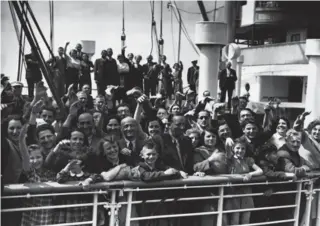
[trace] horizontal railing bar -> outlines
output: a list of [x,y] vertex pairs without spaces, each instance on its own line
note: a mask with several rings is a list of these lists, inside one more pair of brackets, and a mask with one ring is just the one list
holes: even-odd
[[[93,224],[93,222],[91,221],[87,221],[83,222],[79,222],[67,223],[57,224],[45,225],[48,226],[71,226],[76,225],[74,226],[80,225],[84,225]],[[38,226],[42,226],[44,225],[40,225]]]
[[[290,222],[294,222],[296,220],[294,219],[290,219],[286,220],[272,221],[266,222],[254,223],[250,224],[246,224],[246,226],[255,226],[266,225],[284,223]],[[231,225],[234,226],[244,226],[242,225]]]
[[[83,206],[83,207],[90,206],[88,207],[93,206],[93,203],[89,204],[90,203],[87,203],[83,204],[79,204],[61,205],[44,206],[40,207],[31,207],[15,208],[5,209],[1,209],[1,212],[13,212],[24,211],[28,211],[44,209],[54,209],[69,208],[73,208]],[[98,202],[97,205],[99,206],[103,205],[110,204],[109,202]]]
[[10,212],[27,211],[35,210],[50,209],[54,209],[69,208],[84,207],[88,207],[93,206],[93,203],[87,203],[83,204],[79,204],[61,205],[48,206],[34,207],[17,208],[3,209],[0,211],[4,213],[6,212]]
[[[285,184],[294,183],[291,181],[283,181],[279,182],[271,182],[265,183],[267,182],[261,183],[254,183],[236,184],[227,183],[229,184],[210,185],[194,186],[188,186],[186,185],[174,187],[166,187],[148,188],[138,188],[140,187],[134,188],[125,188],[124,190],[125,192],[134,191],[138,192],[143,191],[149,191],[164,190],[168,190],[187,189],[208,188],[215,188],[226,187],[224,188],[233,187],[240,187],[253,186],[264,185],[281,184]],[[298,181],[301,182],[309,182],[307,181]]]
[[140,221],[145,220],[158,219],[169,218],[186,217],[199,216],[214,215],[218,214],[218,211],[213,211],[211,212],[203,212],[193,213],[181,214],[163,215],[153,216],[143,217],[139,217],[131,218],[130,221]]
[[[179,198],[173,198],[163,199],[143,200],[137,200],[130,202],[133,204],[152,203],[166,202],[181,201],[185,201],[202,200],[213,199],[217,199],[221,196],[199,196],[201,197],[197,197]],[[224,195],[224,199],[227,198],[247,197],[257,196],[261,196],[265,194],[263,193],[253,193],[251,194],[244,194],[228,195]],[[271,194],[273,195],[292,194],[299,192],[297,191],[284,191],[282,192],[277,192]],[[119,202],[119,204],[123,205],[127,205],[129,203],[125,202]],[[308,190],[303,190],[300,192],[306,191]]]
[[59,193],[41,194],[29,194],[23,195],[5,196],[1,197],[1,199],[20,198],[28,198],[41,197],[54,196],[75,195],[80,195],[99,194],[107,194],[110,192],[106,191],[96,191],[92,192],[81,192],[63,193]]
[[[139,217],[131,218],[130,221],[138,221],[156,219],[171,218],[184,217],[201,216],[210,215],[214,215],[218,214],[218,211],[213,211],[211,212],[199,212],[195,213],[179,214],[163,215],[151,216],[143,217]],[[254,211],[271,209],[284,208],[291,208],[296,206],[294,205],[288,205],[286,206],[278,206],[266,208],[257,208],[251,209],[253,208],[247,209],[240,209],[229,211],[223,211],[224,215],[226,213],[241,212]]]
[[[218,175],[216,176],[209,176],[201,177],[191,176],[186,179],[173,180],[157,182],[148,183],[141,181],[122,181],[106,182],[98,183],[90,185],[91,190],[112,190],[126,189],[130,192],[130,189],[159,190],[165,190],[165,188],[173,189],[177,186],[179,190],[182,187],[192,188],[194,187],[198,188],[200,187],[204,188],[215,187],[230,186],[234,187],[239,186],[267,185],[293,183],[292,179],[289,181],[273,182],[265,181],[267,177],[263,176],[257,177],[252,178],[252,183],[242,183],[243,177],[240,175]],[[35,183],[17,184],[13,184],[5,185],[3,191],[3,195],[13,195],[15,194],[20,195],[30,193],[36,194],[43,193],[50,193],[57,192],[55,193],[76,192],[83,192],[83,189],[80,185],[79,187],[77,182],[72,182],[64,184],[59,184],[56,182],[47,182],[43,183]],[[301,180],[295,182],[304,182],[310,180]]]
[[274,206],[268,207],[254,208],[240,209],[228,210],[224,210],[223,212],[224,214],[236,212],[247,212],[263,210],[269,210],[276,209],[281,208],[279,209],[288,208],[293,208],[297,206],[298,205],[283,205],[279,206]]

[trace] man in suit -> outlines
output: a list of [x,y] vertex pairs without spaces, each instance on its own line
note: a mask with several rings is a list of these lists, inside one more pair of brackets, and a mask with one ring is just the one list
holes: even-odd
[[186,121],[185,117],[182,115],[176,115],[172,117],[172,121],[169,128],[169,134],[164,134],[163,137],[164,149],[161,157],[164,163],[168,166],[184,172],[185,172],[184,176],[187,177],[187,173],[192,173],[193,169],[193,156],[192,143],[189,137],[184,136]]
[[64,49],[63,47],[59,47],[58,50],[58,56],[56,56],[53,58],[49,59],[46,63],[50,65],[52,68],[54,72],[53,82],[54,82],[57,92],[58,96],[61,98],[65,93],[65,83],[66,85],[65,79],[66,73],[67,63],[66,59],[64,55]]
[[197,81],[199,78],[199,66],[197,66],[197,60],[193,60],[195,61],[192,61],[192,65],[194,65],[188,69],[187,76],[187,80],[191,90],[195,91],[196,93],[196,87]]
[[225,69],[224,69],[220,72],[218,77],[219,83],[219,87],[221,91],[221,97],[220,102],[224,103],[226,98],[226,94],[228,91],[228,107],[230,110],[231,106],[231,102],[233,91],[235,88],[235,83],[237,80],[236,71],[231,68],[231,62],[228,62]]
[[28,86],[28,95],[31,101],[33,99],[34,95],[34,87],[35,83],[37,83],[42,80],[42,74],[40,68],[39,63],[36,57],[34,50],[32,50],[30,54],[25,55],[25,59],[27,67],[26,70],[26,78]]
[[145,134],[140,132],[139,129],[137,121],[131,117],[125,117],[121,122],[121,129],[123,137],[123,138],[118,141],[119,146],[120,148],[120,152],[119,156],[124,159],[125,162],[129,165],[133,166],[137,166],[141,160],[140,157],[140,152],[142,149],[144,143],[147,138]]
[[160,71],[160,67],[157,67],[157,64],[151,60],[153,60],[153,58],[150,54],[147,58],[147,63],[143,65],[144,84],[144,92],[148,97],[151,92],[151,95],[156,95],[156,89],[158,81],[158,76]]

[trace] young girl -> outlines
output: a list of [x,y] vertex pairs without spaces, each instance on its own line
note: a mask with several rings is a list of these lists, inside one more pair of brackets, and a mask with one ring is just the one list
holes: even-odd
[[[57,174],[56,178],[58,183],[65,183],[67,182],[78,181],[84,188],[85,189],[92,183],[104,181],[101,175],[97,174],[92,175],[87,172],[82,170],[83,166],[82,161],[78,159],[73,159]],[[56,211],[57,217],[56,215],[54,224],[66,223],[70,223],[86,221],[90,221],[92,217],[92,207],[72,207],[74,208],[59,209]],[[68,205],[88,203],[92,202],[91,196],[79,195],[74,195],[76,196],[64,197],[59,198],[58,203],[60,205]]]
[[52,170],[56,172],[58,172],[66,166],[71,159],[75,159],[75,158],[83,160],[86,158],[88,153],[92,150],[85,145],[87,143],[87,139],[83,131],[78,129],[76,129],[72,132],[71,133],[70,140],[63,140],[58,143],[54,149],[50,152],[45,161],[47,167]]
[[[246,149],[247,151],[245,140],[241,139],[236,139],[234,143],[233,152],[233,156],[229,154],[229,174],[243,174],[243,181],[246,182],[250,181],[253,176],[259,176],[263,174],[263,172],[261,168],[255,164],[254,159],[250,157],[245,157]],[[226,209],[230,210],[239,209],[254,208],[253,198],[249,196],[243,197],[227,199],[226,205]],[[250,223],[250,218],[251,212],[235,212],[231,213],[229,218],[230,220],[230,225],[237,225],[241,224],[245,225]],[[236,187],[231,189],[230,193],[235,194],[248,194],[252,193],[251,187],[246,186],[244,187]]]
[[[27,147],[25,142],[26,126],[24,126],[21,132],[20,137],[20,148],[28,151],[29,155],[30,163],[30,170],[26,174],[26,179],[28,183],[34,183],[51,181],[55,181],[55,173],[43,167],[44,159],[43,154],[39,145],[35,144],[30,145]],[[41,210],[24,211],[22,215],[21,226],[44,225],[48,225],[53,223],[53,216],[54,211],[51,209],[39,209]],[[25,207],[35,207],[52,206],[53,201],[53,197],[41,197],[37,198],[26,199],[24,203]]]

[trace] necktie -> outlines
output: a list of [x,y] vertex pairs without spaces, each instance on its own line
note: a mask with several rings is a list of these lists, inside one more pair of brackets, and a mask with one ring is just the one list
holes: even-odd
[[180,148],[179,144],[177,140],[176,141],[175,139],[174,144],[176,147],[178,156],[181,164],[182,168],[184,168],[184,164],[183,163],[181,154],[180,149]]
[[133,150],[133,144],[130,140],[128,147],[128,150],[129,148],[132,152]]

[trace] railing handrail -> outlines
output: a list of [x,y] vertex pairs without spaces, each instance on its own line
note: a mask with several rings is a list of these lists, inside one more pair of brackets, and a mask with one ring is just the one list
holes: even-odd
[[[93,184],[90,187],[91,190],[102,190],[140,188],[152,188],[181,186],[194,186],[217,185],[224,185],[228,186],[234,183],[243,183],[243,176],[239,175],[218,175],[216,176],[209,176],[201,177],[191,176],[187,179],[169,180],[157,182],[152,182],[148,183],[141,181],[123,181],[105,182]],[[83,190],[82,186],[78,186],[78,182],[71,182],[64,184],[60,184],[56,182],[48,182],[44,183],[35,183],[15,184],[5,185],[2,192],[2,196],[14,195],[31,194],[69,192],[82,192]],[[262,186],[264,184],[273,184],[281,182],[281,180],[273,181],[268,181],[265,176],[261,176],[255,177],[248,183],[260,182]],[[320,172],[314,173],[309,177],[320,177]],[[289,177],[282,182],[292,182]]]

